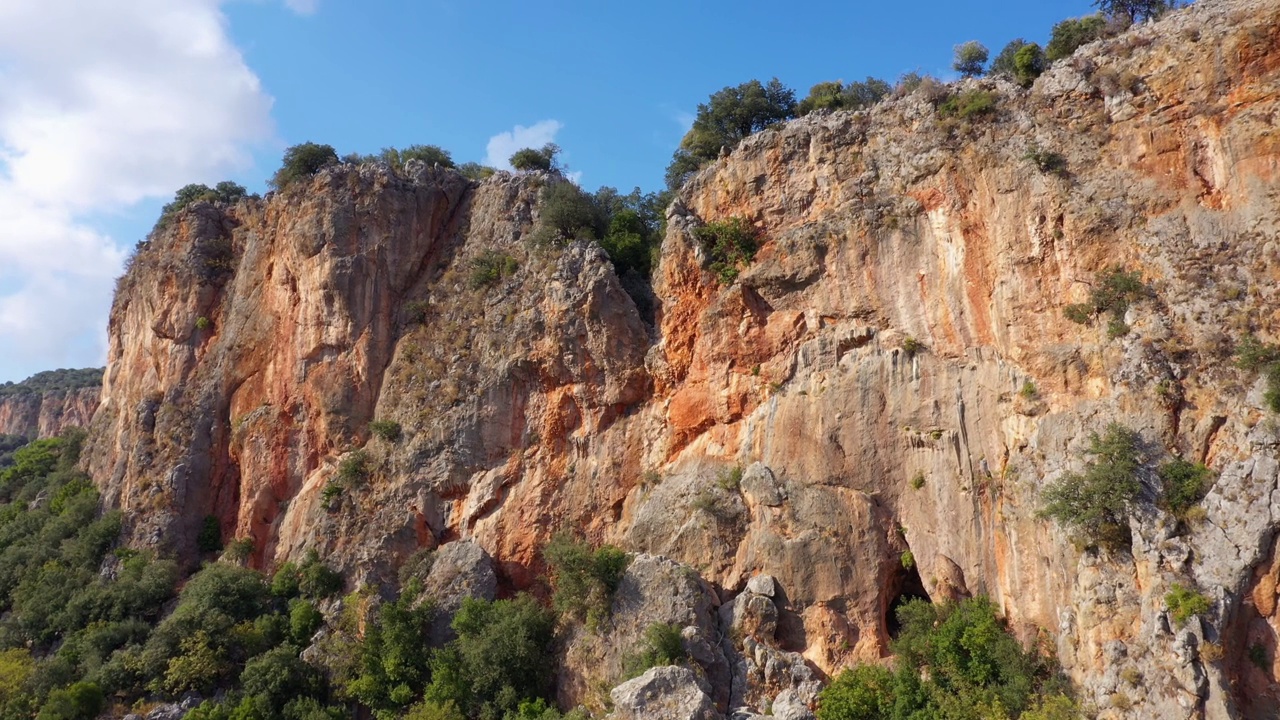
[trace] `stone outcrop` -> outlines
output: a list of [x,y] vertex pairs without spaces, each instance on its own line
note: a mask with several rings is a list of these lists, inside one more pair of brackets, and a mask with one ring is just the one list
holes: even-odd
[[[1280,432],[1264,401],[1264,380],[1231,364],[1232,347],[1247,333],[1280,341],[1276,296],[1280,259],[1280,6],[1270,0],[1206,0],[1059,61],[1028,90],[994,79],[966,81],[951,91],[992,93],[994,115],[945,119],[923,92],[888,101],[866,112],[818,113],[753,136],[690,181],[673,204],[654,284],[656,324],[647,326],[599,247],[585,241],[553,249],[528,244],[545,175],[498,175],[477,185],[444,168],[337,167],[306,185],[231,208],[196,205],[141,250],[112,307],[108,371],[85,458],[107,501],[126,510],[131,540],[189,552],[202,517],[216,515],[226,537],[252,537],[260,567],[316,548],[355,582],[388,583],[411,552],[466,538],[488,552],[505,587],[530,587],[546,540],[562,528],[653,556],[632,567],[656,573],[650,586],[677,588],[667,614],[615,607],[625,622],[679,622],[724,674],[702,691],[724,713],[732,702],[802,717],[822,676],[886,654],[893,607],[905,595],[989,595],[1026,641],[1043,637],[1101,717],[1264,717],[1276,707],[1276,527]],[[1116,421],[1141,432],[1154,463],[1178,454],[1217,472],[1201,523],[1180,523],[1158,508],[1154,473],[1132,521],[1134,552],[1098,556],[1077,550],[1062,529],[1039,516],[1041,489],[1081,465],[1089,435]],[[732,216],[748,220],[762,241],[756,258],[729,286],[720,284],[693,229]],[[1073,324],[1062,315],[1116,268],[1140,273],[1151,292],[1117,323]],[[1216,600],[1212,615],[1177,626],[1163,602],[1173,582],[1200,587]],[[584,697],[613,658],[570,651],[563,696]],[[515,272],[482,278],[474,269],[495,254],[514,260]],[[1065,171],[1043,171],[1027,156],[1054,153]],[[371,420],[398,423],[398,439],[371,435]],[[1253,644],[1269,649],[1270,667],[1247,656]],[[711,635],[738,626],[741,643]],[[674,562],[697,572],[679,581]]]
[[87,428],[98,405],[101,388],[82,388],[71,390],[23,393],[0,396],[0,435],[16,435],[32,438],[54,437],[69,427]]
[[608,717],[614,720],[715,720],[720,717],[696,674],[687,668],[675,666],[664,666],[651,669],[642,675],[613,689],[611,693],[614,710]]

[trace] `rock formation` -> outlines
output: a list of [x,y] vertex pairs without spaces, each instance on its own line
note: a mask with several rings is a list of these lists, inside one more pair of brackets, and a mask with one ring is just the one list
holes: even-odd
[[[1280,265],[1280,6],[1269,0],[1204,1],[1058,62],[1027,91],[1000,80],[966,80],[950,92],[991,92],[995,114],[946,118],[922,91],[858,112],[818,113],[754,136],[691,180],[673,203],[655,281],[657,323],[647,326],[598,246],[532,247],[525,238],[539,217],[538,190],[556,177],[500,174],[478,185],[441,168],[335,167],[307,185],[229,208],[197,204],[139,252],[111,310],[109,368],[85,457],[108,502],[126,510],[131,540],[189,553],[202,518],[217,516],[225,535],[252,538],[260,567],[316,548],[357,582],[388,583],[411,552],[464,538],[485,549],[505,587],[527,587],[540,568],[540,547],[561,528],[645,554],[634,571],[683,565],[698,572],[688,583],[687,641],[705,644],[701,667],[730,686],[700,688],[666,672],[627,683],[622,696],[639,698],[661,683],[717,702],[804,715],[821,675],[885,654],[894,604],[904,596],[989,595],[1028,642],[1041,636],[1102,717],[1266,717],[1278,706],[1276,672],[1244,657],[1258,643],[1276,658],[1280,426],[1263,401],[1263,381],[1231,364],[1233,346],[1248,333],[1280,340],[1275,294]],[[1041,489],[1080,465],[1089,435],[1116,420],[1140,432],[1156,459],[1179,455],[1216,471],[1203,522],[1184,526],[1156,507],[1154,475],[1133,521],[1134,552],[1100,556],[1075,549],[1063,529],[1039,516]],[[693,229],[731,216],[748,219],[764,244],[733,284],[720,284]],[[1116,268],[1139,273],[1151,292],[1115,325],[1072,323],[1062,314]],[[1174,582],[1202,586],[1216,600],[1211,618],[1174,623],[1163,602]],[[562,695],[573,701],[589,691],[591,668],[570,666]],[[492,279],[474,273],[489,252],[514,261],[515,271]],[[399,433],[370,434],[372,420],[398,424]]]
[[0,396],[0,435],[18,435],[30,438],[53,437],[70,427],[87,428],[98,405],[101,388],[82,388],[71,390],[19,393]]

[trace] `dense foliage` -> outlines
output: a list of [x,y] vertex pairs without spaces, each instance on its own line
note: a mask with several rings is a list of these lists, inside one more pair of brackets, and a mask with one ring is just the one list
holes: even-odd
[[841,673],[821,694],[818,718],[824,720],[983,720],[994,718],[1031,718],[1048,703],[1067,710],[1063,718],[1076,717],[1073,704],[1062,693],[1063,685],[1050,665],[1033,652],[1026,651],[998,620],[995,606],[984,597],[936,605],[916,599],[898,608],[901,631],[891,647],[897,659],[893,669],[874,665],[859,666]]
[[553,143],[549,143],[538,149],[524,148],[516,151],[509,160],[512,167],[518,171],[538,171],[549,172],[559,169],[556,159],[560,152],[559,146]]
[[33,394],[101,387],[104,368],[90,368],[88,369],[62,369],[39,372],[18,383],[10,382],[0,383],[0,397],[15,395]]
[[179,189],[175,194],[174,200],[164,206],[156,227],[163,227],[167,225],[183,210],[189,206],[198,202],[208,202],[226,204],[232,204],[249,196],[246,190],[243,186],[230,181],[222,181],[212,188],[202,184],[189,184]]
[[608,615],[613,596],[630,561],[630,556],[619,548],[607,545],[595,550],[567,535],[555,536],[543,552],[549,568],[554,590],[553,605],[559,613],[594,627]]
[[784,86],[776,77],[766,84],[752,80],[737,86],[726,87],[711,96],[706,103],[700,104],[692,127],[684,137],[667,171],[667,187],[672,190],[678,189],[692,172],[718,156],[722,149],[732,150],[743,138],[795,116],[797,105],[794,91]]
[[284,155],[281,168],[270,178],[269,185],[276,190],[284,190],[299,181],[310,178],[325,168],[340,163],[339,159],[333,146],[307,142],[287,148]]
[[1044,514],[1071,528],[1077,542],[1087,546],[1098,546],[1112,551],[1130,546],[1129,512],[1141,489],[1138,473],[1144,458],[1141,438],[1138,433],[1117,423],[1111,423],[1100,437],[1096,432],[1091,438],[1088,454],[1094,457],[1082,473],[1068,473],[1043,490]]
[[742,218],[735,217],[722,221],[708,223],[696,229],[693,234],[703,247],[709,262],[709,269],[723,284],[729,284],[734,281],[742,268],[753,260],[757,249],[756,233],[754,228]]
[[892,89],[888,82],[868,76],[865,81],[851,83],[847,85],[839,81],[818,83],[811,88],[808,96],[797,105],[796,114],[802,116],[821,109],[832,110],[857,110],[871,107],[889,95]]
[[1108,335],[1113,338],[1127,334],[1130,330],[1124,319],[1125,315],[1132,304],[1149,296],[1150,292],[1142,280],[1142,275],[1138,271],[1128,272],[1119,267],[1115,267],[1095,279],[1095,286],[1087,303],[1067,305],[1064,309],[1064,316],[1071,321],[1081,324],[1090,324],[1098,315],[1109,314]]
[[1050,63],[1070,56],[1080,47],[1103,37],[1107,27],[1107,20],[1100,14],[1078,18],[1065,19],[1052,27],[1051,38],[1046,47],[1046,58]]
[[989,58],[989,51],[984,45],[976,41],[970,41],[955,47],[954,52],[953,69],[964,77],[974,77],[983,74],[985,65]]

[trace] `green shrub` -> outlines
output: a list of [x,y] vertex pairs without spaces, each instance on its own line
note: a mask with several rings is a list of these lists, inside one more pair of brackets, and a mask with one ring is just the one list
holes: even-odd
[[1064,308],[1064,314],[1069,320],[1082,324],[1090,324],[1097,315],[1109,312],[1111,319],[1108,328],[1109,336],[1116,337],[1127,333],[1129,329],[1123,319],[1131,304],[1150,296],[1150,291],[1143,282],[1140,272],[1127,272],[1117,266],[1097,278],[1088,303],[1069,305]]
[[543,550],[553,585],[553,606],[558,613],[579,621],[586,621],[592,628],[608,616],[613,596],[630,562],[630,556],[617,547],[606,545],[594,551],[587,545],[565,534],[557,534]]
[[480,182],[490,177],[496,173],[497,169],[473,162],[468,162],[458,166],[457,170],[465,177],[473,181]]
[[357,450],[347,454],[339,464],[337,476],[338,481],[348,487],[361,483],[368,479],[371,471],[371,461],[367,453],[363,450]]
[[1063,20],[1053,27],[1050,40],[1046,47],[1046,59],[1051,62],[1071,56],[1080,46],[1102,38],[1107,25],[1106,20],[1100,13],[1086,17]]
[[504,277],[512,275],[518,270],[519,264],[514,258],[507,254],[491,250],[487,250],[482,252],[471,261],[470,287],[474,290],[490,286],[496,283]]
[[174,200],[164,206],[156,227],[163,228],[167,226],[184,210],[191,205],[200,202],[210,202],[231,205],[249,196],[244,187],[231,181],[222,181],[212,188],[202,184],[189,184],[179,189],[175,194]]
[[624,660],[624,677],[629,678],[638,677],[651,668],[679,664],[688,658],[684,646],[681,628],[675,624],[653,623],[646,628],[639,649]]
[[744,138],[795,116],[797,104],[794,91],[784,86],[776,77],[766,84],[754,79],[738,86],[726,87],[712,95],[706,103],[700,104],[692,127],[685,135],[666,172],[667,188],[673,192],[679,189],[691,174],[704,164],[717,158],[723,149],[731,150]]
[[452,701],[469,717],[498,718],[517,711],[522,700],[540,698],[549,699],[554,668],[554,641],[555,615],[525,594],[514,599],[489,602],[467,598],[451,624],[458,637],[444,649],[433,655],[431,663],[431,682],[425,694],[425,700],[441,704]]
[[49,694],[48,698],[37,716],[37,720],[90,720],[98,715],[105,706],[105,698],[101,689],[96,683],[86,682],[77,682],[65,689],[55,690]]
[[907,336],[903,339],[902,346],[902,350],[908,359],[912,358],[924,351],[925,347],[922,342],[911,336]]
[[845,85],[839,81],[818,83],[811,88],[808,96],[796,106],[796,116],[803,116],[820,109],[837,110],[845,109],[856,110],[868,108],[878,103],[893,90],[888,83],[876,78],[869,77],[864,81]]
[[207,316],[199,316],[195,323],[195,329],[202,331],[209,330],[212,326],[212,322]]
[[1019,48],[1014,57],[1014,65],[1013,80],[1023,87],[1030,87],[1037,78],[1045,71],[1047,63],[1043,50],[1038,44],[1032,43]]
[[989,57],[989,51],[984,45],[976,41],[969,41],[955,47],[954,54],[953,69],[964,77],[975,77],[984,73],[984,67]]
[[1267,387],[1264,393],[1264,401],[1267,407],[1273,412],[1280,413],[1280,364],[1276,364],[1271,366],[1267,373]]
[[742,478],[744,472],[742,466],[738,465],[731,468],[721,471],[717,478],[717,485],[722,489],[733,492],[740,490]]
[[332,146],[307,142],[288,148],[285,152],[281,167],[268,182],[272,189],[282,191],[299,181],[309,179],[325,168],[339,163],[338,156]]
[[739,217],[733,217],[726,220],[708,223],[694,230],[694,235],[706,253],[709,261],[709,270],[716,275],[722,284],[730,284],[736,279],[741,267],[749,264],[753,261],[757,248],[756,230],[744,219]]
[[[1044,149],[1036,145],[1032,145],[1024,157],[1031,162],[1042,172],[1059,175],[1064,175],[1067,171],[1067,162],[1064,156],[1056,152]],[[1089,322],[1086,316],[1085,322]]]
[[425,300],[413,300],[404,304],[404,312],[407,322],[421,325],[426,324],[430,317],[431,307],[430,303]]
[[1255,371],[1263,369],[1280,360],[1280,347],[1269,343],[1265,343],[1252,334],[1247,334],[1237,345],[1235,350],[1236,366],[1244,370]]
[[900,563],[903,568],[907,570],[914,569],[916,564],[913,552],[909,549],[903,551],[900,557]]
[[345,489],[343,485],[335,481],[331,480],[323,487],[321,497],[321,505],[327,509],[333,509],[333,501],[340,496],[341,496]]
[[1158,471],[1164,490],[1163,501],[1168,510],[1179,519],[1184,519],[1188,510],[1204,498],[1211,486],[1213,478],[1213,472],[1201,463],[1192,463],[1180,458],[1176,458],[1158,467]]
[[556,169],[556,157],[560,152],[560,148],[555,143],[549,143],[538,149],[526,148],[519,150],[512,155],[509,161],[512,167],[518,171],[538,171],[549,172]]
[[224,556],[233,562],[242,563],[248,560],[255,548],[255,543],[251,537],[235,538],[225,546]]
[[950,97],[938,106],[938,112],[941,117],[965,120],[994,115],[997,104],[997,97],[993,92],[977,89],[972,89]]
[[894,708],[897,702],[898,683],[894,673],[889,669],[876,665],[860,665],[842,672],[822,691],[817,716],[818,720],[879,720],[894,716]]
[[916,490],[922,489],[926,483],[926,475],[921,471],[912,477],[910,483],[912,488]]
[[1141,489],[1137,473],[1143,461],[1140,435],[1118,423],[1111,423],[1102,436],[1093,433],[1088,453],[1096,459],[1087,464],[1084,473],[1068,473],[1045,489],[1043,493],[1044,507],[1043,514],[1072,529],[1075,539],[1082,544],[1113,550],[1128,547],[1131,539],[1128,521],[1129,512]]
[[595,239],[601,236],[607,227],[607,218],[591,197],[571,182],[550,182],[542,191],[539,206],[539,221],[531,236],[531,242],[536,246],[562,246],[578,239]]
[[425,700],[411,707],[404,720],[467,720],[466,716],[459,710],[453,701],[447,701],[443,703],[437,703]]
[[206,515],[202,521],[201,528],[197,536],[196,543],[198,552],[202,554],[216,553],[222,549],[221,530],[220,523],[217,517],[213,515]]
[[1060,707],[1061,703],[1050,699],[1058,694],[1053,670],[1033,654],[1026,652],[996,617],[994,605],[984,597],[934,605],[915,599],[898,608],[901,631],[890,647],[897,657],[894,670],[868,664],[844,671],[820,694],[818,716],[820,720],[878,720],[882,718],[945,718],[1018,717],[1024,710]]
[[1212,601],[1207,596],[1174,582],[1170,591],[1165,597],[1166,604],[1174,620],[1180,624],[1187,622],[1191,617],[1207,613],[1212,607]]
[[274,715],[278,715],[291,700],[300,696],[313,696],[321,691],[322,682],[316,670],[299,658],[297,649],[288,645],[268,650],[247,662],[240,676],[240,683],[246,695],[261,699]]
[[1036,398],[1038,395],[1038,389],[1034,382],[1026,380],[1019,392],[1019,395],[1024,398],[1030,400]]
[[1157,17],[1173,7],[1171,0],[1095,0],[1094,5],[1099,8],[1103,15],[1131,22],[1138,22]]
[[354,648],[338,651],[337,655],[352,655],[355,662],[352,674],[339,682],[343,694],[373,709],[378,717],[397,717],[410,705],[420,698],[429,675],[428,653],[421,651],[426,644],[433,612],[430,603],[417,603],[420,586],[412,583],[395,601],[382,604],[377,613],[366,625],[363,637]]
[[414,145],[401,150],[393,148],[386,148],[382,151],[380,159],[392,167],[398,169],[403,169],[407,163],[413,160],[423,161],[428,168],[437,165],[447,168],[455,168],[450,152],[434,145]]
[[376,420],[369,423],[369,429],[372,434],[387,442],[396,442],[400,440],[402,436],[402,428],[399,422],[391,420]]

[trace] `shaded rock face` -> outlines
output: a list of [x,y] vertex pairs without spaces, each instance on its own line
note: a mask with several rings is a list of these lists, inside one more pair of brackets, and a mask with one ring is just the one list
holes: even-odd
[[[690,566],[709,590],[682,625],[703,631],[743,622],[744,642],[708,651],[726,661],[726,685],[708,688],[714,703],[734,702],[733,677],[762,678],[739,695],[747,706],[766,696],[801,714],[814,678],[886,654],[891,610],[906,592],[940,599],[987,593],[1026,640],[1044,636],[1086,700],[1111,717],[1266,717],[1276,705],[1274,652],[1254,663],[1248,647],[1276,648],[1277,419],[1264,407],[1265,382],[1231,364],[1232,346],[1249,331],[1276,342],[1280,241],[1280,5],[1268,0],[1205,1],[1059,62],[1027,92],[998,80],[965,81],[958,90],[995,93],[995,116],[946,121],[925,97],[913,94],[862,113],[817,114],[752,137],[690,181],[672,207],[654,287],[656,325],[646,327],[601,250],[587,243],[538,250],[525,243],[543,176],[498,176],[478,185],[440,169],[333,168],[303,187],[231,208],[195,207],[139,254],[112,308],[109,366],[85,461],[110,502],[126,510],[133,541],[190,550],[201,517],[218,516],[225,536],[252,537],[262,567],[315,547],[360,582],[388,583],[411,551],[469,538],[491,555],[502,583],[530,586],[546,539],[562,528]],[[1089,435],[1115,420],[1140,432],[1157,460],[1178,454],[1217,471],[1203,523],[1181,524],[1158,509],[1154,472],[1132,518],[1133,552],[1101,557],[1078,551],[1060,528],[1038,516],[1042,487],[1081,465]],[[731,286],[719,285],[693,232],[699,223],[744,216],[759,232],[760,253]],[[1063,318],[1114,267],[1139,272],[1152,292],[1123,316],[1129,332],[1111,338],[1106,317],[1081,326]],[[1174,582],[1199,586],[1216,601],[1212,614],[1179,627],[1167,614],[1163,597]],[[510,255],[519,269],[483,283],[472,272],[484,252]],[[588,678],[602,655],[571,653],[566,678]],[[1032,149],[1061,155],[1065,172],[1043,172],[1027,156]],[[372,419],[399,422],[401,440],[370,438]],[[747,582],[764,574],[774,578],[774,596]],[[360,448],[365,471],[339,473]],[[919,577],[903,572],[908,549]],[[714,607],[733,601],[727,621]]]
[[82,388],[72,390],[10,395],[0,398],[0,434],[23,436],[29,438],[40,438],[57,436],[64,430],[71,427],[87,428],[98,405],[101,388]]

